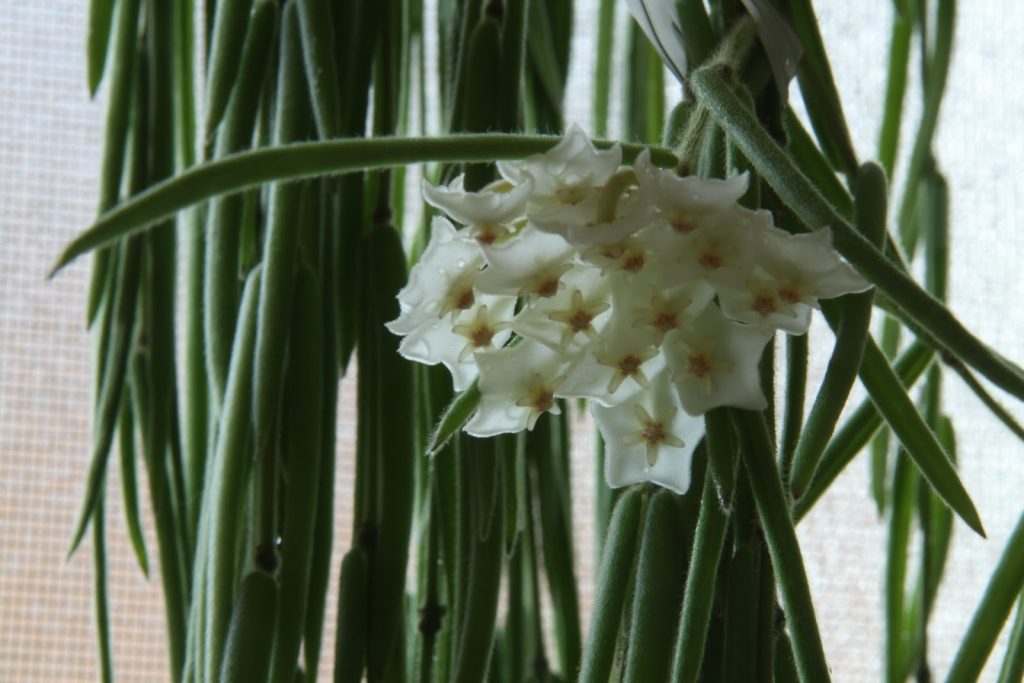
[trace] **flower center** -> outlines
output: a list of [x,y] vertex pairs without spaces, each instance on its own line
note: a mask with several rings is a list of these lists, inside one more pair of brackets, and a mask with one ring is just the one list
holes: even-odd
[[778,290],[779,297],[788,304],[795,304],[800,302],[801,298],[800,294],[794,286],[784,286]]
[[637,356],[632,354],[621,357],[619,360],[616,367],[620,373],[626,376],[632,376],[636,374],[643,362],[643,360]]
[[712,364],[709,358],[704,354],[689,354],[687,361],[687,372],[695,377],[703,379],[712,373]]
[[572,313],[566,323],[573,332],[581,332],[589,328],[591,322],[594,316],[588,311],[583,309],[579,309]]
[[669,222],[673,230],[678,234],[684,235],[690,233],[698,227],[681,214],[677,214],[675,218]]
[[706,269],[713,270],[723,267],[723,258],[719,253],[712,251],[706,251],[699,254],[697,261],[699,265]]
[[752,310],[762,316],[767,316],[776,312],[777,306],[775,298],[767,295],[761,294],[754,297],[751,307]]
[[495,333],[494,329],[488,325],[481,325],[472,330],[469,336],[469,341],[475,348],[479,348],[490,345]]
[[652,326],[659,331],[663,333],[666,333],[674,329],[678,326],[678,318],[676,314],[672,312],[664,311],[656,314],[652,322]]
[[555,277],[547,277],[539,282],[534,291],[535,294],[545,298],[554,296],[558,292],[559,278]]
[[650,445],[655,445],[659,444],[665,439],[666,433],[664,428],[661,422],[656,422],[652,421],[644,424],[641,430],[641,436],[646,443]]
[[621,265],[622,270],[634,274],[640,271],[645,264],[645,255],[641,252],[633,252],[629,254],[622,260]]

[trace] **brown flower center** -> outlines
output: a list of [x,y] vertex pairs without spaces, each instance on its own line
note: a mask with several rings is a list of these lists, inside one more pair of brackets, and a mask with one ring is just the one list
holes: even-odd
[[698,378],[703,378],[710,374],[712,369],[710,360],[703,354],[693,354],[688,357],[687,368],[688,373]]

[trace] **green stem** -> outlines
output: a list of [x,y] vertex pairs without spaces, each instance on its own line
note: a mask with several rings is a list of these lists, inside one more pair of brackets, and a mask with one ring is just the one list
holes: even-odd
[[[160,183],[105,214],[67,246],[52,270],[51,276],[79,256],[120,237],[143,229],[187,207],[220,194],[232,193],[267,182],[303,179],[364,169],[376,169],[432,161],[456,163],[520,158],[532,154],[545,152],[559,141],[559,137],[498,134],[473,134],[429,137],[360,138],[280,145],[237,154],[196,166],[170,180]],[[660,166],[672,167],[678,162],[668,149],[651,146],[652,162]],[[623,163],[630,163],[646,146],[623,143]],[[615,143],[595,140],[595,146],[606,148]]]
[[[706,476],[701,501],[701,505],[689,571],[686,578],[682,616],[676,644],[672,680],[681,683],[691,683],[697,680],[700,672],[715,593],[715,584],[729,517],[720,504],[713,476]],[[708,449],[714,449],[717,445],[711,442]],[[714,459],[714,455],[709,453],[709,457]]]
[[777,468],[767,427],[761,414],[742,410],[732,410],[743,444],[740,452],[748,472],[764,533],[777,579],[779,591],[792,637],[797,667],[803,680],[821,682],[831,681],[828,665],[822,644],[802,558],[792,519]]
[[[878,146],[878,157],[888,177],[892,178],[895,165],[903,111],[903,104],[906,87],[908,60],[913,29],[913,15],[917,12],[912,8],[906,15],[895,10],[891,34],[887,83],[883,111],[883,117]],[[912,0],[912,4],[916,4],[916,0]]]

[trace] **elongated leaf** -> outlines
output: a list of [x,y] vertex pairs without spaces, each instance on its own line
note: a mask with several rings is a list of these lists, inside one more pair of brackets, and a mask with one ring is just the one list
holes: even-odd
[[638,558],[636,587],[628,636],[629,642],[624,680],[630,683],[665,680],[670,672],[675,630],[678,626],[686,558],[677,541],[683,530],[682,499],[669,491],[662,490],[652,496],[646,511]]
[[207,108],[206,129],[209,134],[217,127],[223,115],[234,85],[243,43],[246,34],[252,0],[217,0],[212,39],[210,43],[209,64],[207,88]]
[[842,106],[817,22],[810,0],[785,0],[783,3],[806,53],[800,64],[798,75],[801,90],[812,124],[827,155],[834,166],[851,177],[855,174],[858,164],[843,113]]
[[908,60],[913,29],[913,14],[915,13],[917,0],[908,0],[907,4],[916,6],[907,13],[899,11],[894,12],[890,41],[888,72],[882,123],[879,135],[878,158],[889,177],[893,176],[903,114],[903,104],[906,87]]
[[[979,535],[985,536],[983,525],[974,504],[962,483],[949,457],[901,384],[897,375],[875,342],[868,337],[859,371],[861,381],[881,414],[937,494]],[[824,302],[822,310],[833,329],[837,327],[837,301]]]
[[966,329],[944,305],[932,297],[861,235],[822,198],[785,153],[732,91],[720,69],[698,69],[690,78],[691,88],[787,205],[812,227],[831,226],[835,246],[860,272],[898,305],[903,315],[916,322],[962,360],[1017,397],[1024,399],[1024,377]]
[[893,491],[888,533],[888,546],[886,555],[885,602],[886,633],[885,640],[885,658],[886,681],[896,683],[904,679],[904,663],[907,659],[908,644],[912,639],[912,634],[904,632],[904,610],[906,598],[906,578],[910,535],[919,477],[916,471],[911,468],[906,454],[902,451],[898,454],[894,474]]
[[[820,389],[795,448],[790,484],[793,495],[798,498],[809,483],[827,442],[831,436],[857,375],[869,331],[874,292],[870,290],[844,297],[844,312],[836,333],[836,342]],[[859,231],[880,247],[885,235],[887,185],[883,170],[876,164],[868,163],[861,166],[855,179],[856,207],[856,223]]]
[[[231,156],[194,167],[165,182],[158,184],[107,213],[68,245],[52,269],[51,276],[82,254],[146,227],[192,205],[220,194],[232,193],[266,182],[303,179],[363,169],[375,169],[431,161],[464,162],[514,159],[546,151],[561,139],[556,137],[500,134],[430,137],[350,139],[293,144],[264,148]],[[652,161],[659,166],[672,167],[678,162],[672,152],[662,147],[651,147]],[[645,146],[633,144],[623,144],[623,162],[629,164]],[[607,147],[614,143],[606,141],[594,141],[598,147]]]
[[1002,555],[991,577],[981,600],[962,639],[947,678],[947,683],[964,683],[977,680],[1003,626],[1024,585],[1024,515],[1022,515],[1010,536]]
[[998,683],[1016,683],[1024,678],[1024,596],[1018,602],[1017,612],[1007,648],[1007,652],[1000,671]]
[[[700,672],[715,593],[715,581],[728,523],[728,512],[722,509],[714,479],[709,473],[705,480],[691,561],[685,584],[683,608],[675,650],[672,680],[682,683],[690,683],[697,680]],[[720,447],[710,441],[709,450]],[[709,453],[710,462],[714,462],[716,455]]]
[[582,665],[579,677],[581,683],[603,683],[608,680],[615,654],[615,646],[623,617],[626,591],[634,567],[642,508],[642,495],[639,489],[631,489],[618,500],[613,513],[598,575],[594,607],[582,660]]
[[[836,433],[826,449],[808,489],[804,495],[795,502],[794,517],[799,522],[860,450],[864,448],[882,425],[883,419],[871,399],[865,399]],[[899,357],[894,366],[894,370],[901,384],[909,390],[930,365],[934,356],[933,351],[920,342],[915,342]]]
[[741,437],[741,455],[748,474],[777,581],[777,585],[790,629],[797,666],[803,680],[825,683],[831,679],[822,644],[802,558],[787,500],[776,465],[767,426],[761,413],[730,409]]
[[90,95],[94,96],[102,79],[110,40],[111,27],[115,5],[115,0],[92,0],[89,4],[89,16],[87,34],[87,76]]

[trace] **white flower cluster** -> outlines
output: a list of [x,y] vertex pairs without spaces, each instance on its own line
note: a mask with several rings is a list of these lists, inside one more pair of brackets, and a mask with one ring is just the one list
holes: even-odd
[[405,357],[427,364],[443,363],[451,372],[456,390],[465,390],[477,379],[482,400],[464,430],[479,438],[530,429],[544,412],[559,412],[557,398],[586,398],[606,443],[606,479],[612,487],[649,480],[681,493],[689,487],[691,454],[703,432],[702,414],[718,405],[762,410],[766,404],[757,367],[764,347],[776,329],[797,335],[806,332],[816,300],[867,289],[868,284],[833,251],[829,229],[796,236],[774,227],[769,212],[747,210],[736,203],[749,185],[746,174],[723,180],[679,176],[654,166],[645,150],[632,167],[622,166],[619,146],[599,152],[581,130],[575,127],[548,153],[499,166],[502,178],[477,192],[465,191],[462,176],[446,186],[423,185],[425,199],[463,227],[438,216],[433,222],[430,241],[400,295],[401,315],[388,328],[404,338],[399,349]]

